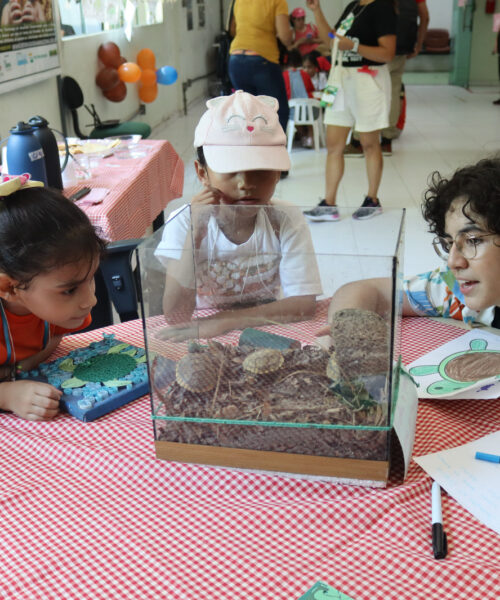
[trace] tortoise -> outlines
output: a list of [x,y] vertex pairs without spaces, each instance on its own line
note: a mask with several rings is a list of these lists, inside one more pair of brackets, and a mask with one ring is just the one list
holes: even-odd
[[185,355],[179,360],[176,366],[176,380],[179,385],[190,392],[199,393],[210,391],[215,387],[217,380],[217,370],[211,357],[205,353],[193,352]]
[[273,372],[280,369],[284,362],[284,358],[282,353],[276,349],[265,348],[257,350],[248,355],[243,362],[242,366],[244,370],[250,373],[259,375]]

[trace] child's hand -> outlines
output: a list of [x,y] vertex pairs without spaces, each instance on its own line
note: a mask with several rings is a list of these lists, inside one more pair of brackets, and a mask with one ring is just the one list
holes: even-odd
[[22,380],[23,381],[6,382],[1,384],[0,391],[1,405],[3,409],[14,413],[23,419],[35,421],[42,421],[51,419],[55,417],[59,410],[59,402],[62,392],[51,385],[46,383],[34,381]]
[[204,186],[201,192],[197,194],[192,198],[191,203],[193,205],[218,205],[220,202],[221,193],[216,189],[208,186]]
[[238,327],[232,318],[220,318],[208,317],[177,325],[162,329],[157,335],[160,339],[178,342],[200,338],[205,339],[209,339],[223,334]]
[[331,330],[330,326],[325,326],[316,332],[315,335],[316,337],[320,337],[331,334]]

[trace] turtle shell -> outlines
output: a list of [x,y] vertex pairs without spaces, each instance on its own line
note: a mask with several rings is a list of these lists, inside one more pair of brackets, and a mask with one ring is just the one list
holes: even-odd
[[245,371],[255,374],[263,374],[277,371],[283,365],[284,359],[283,355],[279,350],[266,348],[268,349],[260,349],[253,352],[246,357],[242,365]]
[[214,362],[210,356],[205,353],[188,353],[179,360],[176,366],[176,380],[178,384],[189,391],[196,393],[201,393],[209,391],[215,387],[217,379],[217,371],[214,367]]
[[333,355],[329,358],[326,369],[326,374],[328,378],[334,382],[338,382],[341,378],[341,374],[340,369],[336,360]]

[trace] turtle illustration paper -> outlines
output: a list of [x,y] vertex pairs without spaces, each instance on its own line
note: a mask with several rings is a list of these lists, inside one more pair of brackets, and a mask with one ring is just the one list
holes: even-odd
[[464,399],[492,399],[500,396],[500,336],[482,330],[472,330],[412,362],[407,369],[419,386],[418,394],[419,398]]

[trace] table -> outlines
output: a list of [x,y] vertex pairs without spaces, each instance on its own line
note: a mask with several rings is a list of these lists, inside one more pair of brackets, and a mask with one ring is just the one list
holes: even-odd
[[102,204],[83,208],[93,224],[100,228],[102,237],[108,241],[113,241],[141,237],[170,201],[181,196],[183,191],[184,164],[173,147],[167,140],[148,140],[139,141],[139,148],[149,150],[145,157],[121,159],[113,155],[102,160],[97,168],[93,169],[91,178],[80,182],[76,185],[64,189],[65,196],[69,196],[84,187],[110,189]]
[[[0,414],[0,452],[3,460],[0,475],[0,598],[58,600],[188,599],[219,600],[295,600],[319,579],[359,600],[498,599],[500,586],[500,538],[443,492],[443,515],[449,543],[448,558],[437,562],[432,556],[430,537],[431,478],[412,460],[405,484],[382,490],[155,460],[149,398],[143,398],[93,423],[81,423],[64,415],[49,423],[30,423],[5,414]],[[465,443],[500,429],[499,401],[454,401],[432,400],[419,403],[414,456]],[[422,317],[403,319],[403,359],[407,363],[464,332]],[[142,346],[142,323],[134,321],[107,328],[123,340]],[[64,338],[58,355],[101,337],[103,329]],[[310,326],[316,331],[326,315],[320,314]]]

